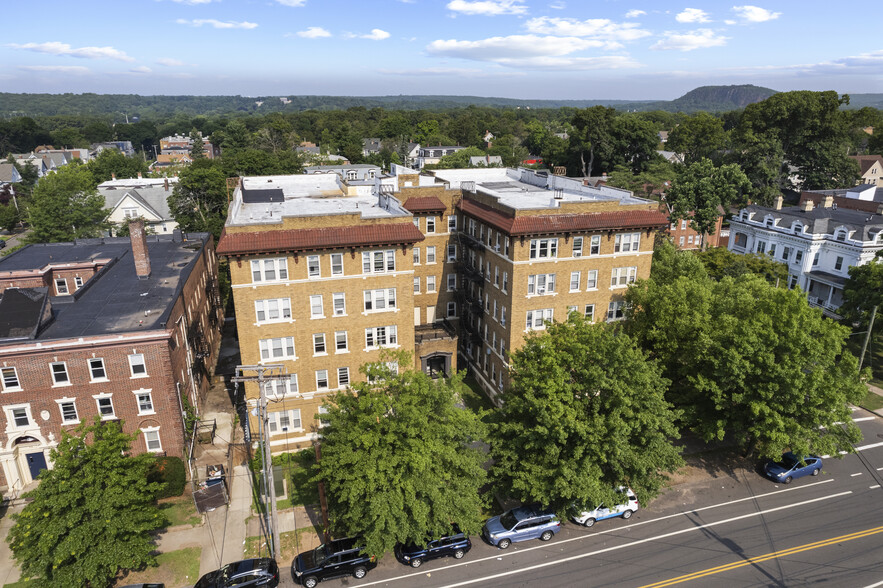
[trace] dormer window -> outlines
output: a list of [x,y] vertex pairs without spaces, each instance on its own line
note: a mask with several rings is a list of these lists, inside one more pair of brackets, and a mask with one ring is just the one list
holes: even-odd
[[847,231],[843,229],[838,229],[835,233],[835,240],[838,241],[843,242],[846,240],[847,236]]
[[799,221],[795,221],[792,225],[792,231],[794,234],[798,234],[802,232],[805,228]]
[[774,221],[773,217],[769,216],[765,218],[765,226],[767,227],[771,227],[774,225]]

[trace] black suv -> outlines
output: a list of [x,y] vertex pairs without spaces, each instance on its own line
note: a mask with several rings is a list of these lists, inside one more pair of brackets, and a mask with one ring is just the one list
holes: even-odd
[[425,561],[441,557],[452,556],[456,559],[461,559],[471,548],[471,542],[467,536],[454,527],[455,534],[427,542],[425,545],[401,544],[396,545],[394,551],[396,559],[401,563],[415,568],[419,567]]
[[205,575],[195,584],[194,588],[232,588],[241,586],[275,588],[279,582],[278,566],[275,560],[271,558],[255,558],[232,563]]
[[313,550],[300,553],[292,563],[292,573],[295,581],[307,588],[313,588],[321,580],[352,575],[359,580],[377,565],[375,557],[367,555],[361,545],[361,540],[357,538],[344,538],[321,545]]

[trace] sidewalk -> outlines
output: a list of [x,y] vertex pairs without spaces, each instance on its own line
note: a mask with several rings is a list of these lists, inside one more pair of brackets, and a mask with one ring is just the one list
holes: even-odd
[[[867,385],[869,390],[882,397],[883,397],[883,389],[869,383]],[[871,411],[880,416],[883,416],[883,409],[879,409]]]

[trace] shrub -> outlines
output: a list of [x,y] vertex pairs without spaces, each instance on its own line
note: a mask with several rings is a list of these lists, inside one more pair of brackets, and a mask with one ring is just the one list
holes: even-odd
[[157,495],[157,499],[179,496],[183,493],[186,483],[186,471],[183,459],[173,456],[157,457],[155,462],[148,476],[148,480],[152,482],[159,482],[164,485]]

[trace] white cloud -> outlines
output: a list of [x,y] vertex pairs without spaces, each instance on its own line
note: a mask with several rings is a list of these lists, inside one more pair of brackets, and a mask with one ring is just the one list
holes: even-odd
[[176,19],[177,24],[187,25],[195,27],[202,27],[204,24],[218,29],[253,29],[258,27],[258,24],[245,21],[240,22],[232,21],[221,21],[214,19],[195,19],[191,20],[181,19]]
[[513,77],[527,75],[520,72],[514,72],[505,70],[497,72],[487,72],[481,69],[475,68],[432,67],[427,68],[391,70],[387,69],[376,70],[381,74],[411,77],[414,76],[424,77],[439,76],[449,77],[454,76],[468,78],[509,77]]
[[56,55],[65,55],[79,58],[98,59],[114,59],[124,61],[134,61],[134,59],[125,53],[112,47],[86,47],[74,48],[70,45],[66,43],[56,42],[47,42],[43,43],[8,44],[9,47]]
[[725,19],[724,22],[724,24],[729,25],[734,25],[738,24],[738,22],[734,20],[729,19]]
[[447,8],[452,11],[470,15],[479,15],[492,16],[509,14],[516,15],[527,14],[527,7],[518,0],[452,0],[447,4]]
[[713,47],[725,45],[728,37],[719,36],[709,29],[698,29],[684,33],[672,32],[666,32],[663,39],[654,44],[650,49],[657,50],[676,50],[685,52],[697,49]]
[[184,62],[176,59],[170,58],[160,58],[156,60],[158,64],[169,67],[178,67],[186,65]]
[[20,66],[19,69],[23,70],[39,72],[52,72],[59,73],[82,74],[90,73],[89,68],[82,66],[69,66],[47,65],[33,65],[31,66]]
[[549,8],[556,10],[564,10],[566,7],[566,3],[562,1],[557,1],[550,4]]
[[647,14],[644,10],[632,9],[634,10],[630,10],[625,14],[625,18],[636,18]]
[[609,49],[620,48],[622,42],[632,41],[651,35],[648,31],[639,28],[638,23],[616,23],[607,19],[590,19],[582,21],[566,18],[541,17],[527,20],[526,27],[530,33],[570,37],[586,37],[604,42],[605,48]]
[[320,27],[312,26],[314,27],[309,27],[305,30],[297,32],[296,35],[303,38],[313,38],[332,37],[331,33],[324,28]]
[[864,53],[854,56],[849,56],[821,62],[808,64],[757,66],[752,66],[729,68],[725,71],[735,71],[752,75],[761,72],[792,72],[805,75],[859,75],[863,76],[878,75],[883,68],[883,50],[879,50],[868,53]]
[[783,13],[779,12],[772,12],[766,9],[750,5],[745,5],[743,6],[733,6],[732,10],[735,12],[738,17],[748,22],[758,23],[776,19]]
[[583,70],[598,70],[629,69],[643,67],[640,63],[627,56],[576,57],[551,57],[542,56],[518,60],[500,60],[499,64],[520,68],[531,68],[545,71],[552,70],[568,71]]
[[306,2],[306,0],[275,0],[278,4],[289,7],[299,7],[303,6]]
[[152,69],[148,67],[144,66],[139,66],[133,68],[129,70],[130,73],[139,74],[145,74],[152,73]]
[[678,22],[685,23],[701,23],[710,22],[708,13],[700,9],[692,8],[686,8],[675,17]]
[[215,0],[172,0],[173,2],[181,4],[192,5],[208,4]]
[[373,40],[382,40],[386,39],[390,37],[390,33],[380,29],[375,28],[371,30],[370,34],[357,35],[358,38]]

